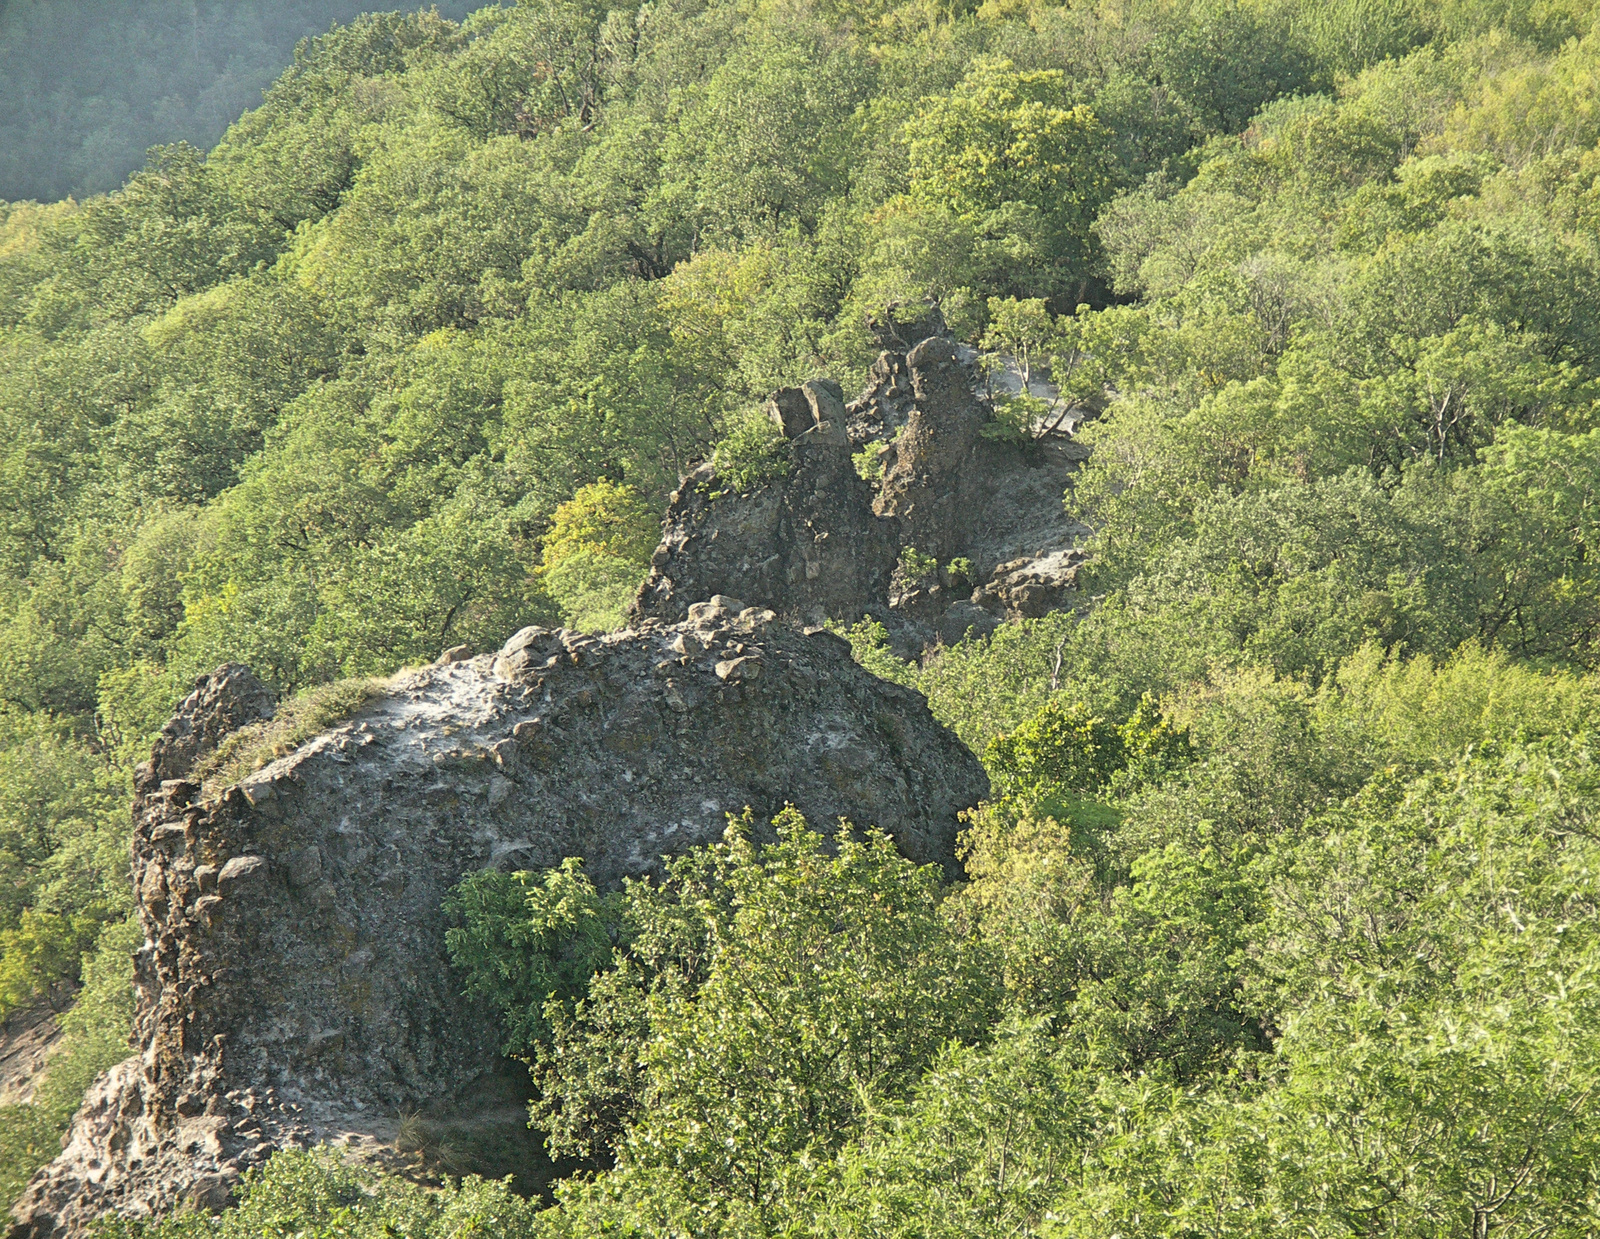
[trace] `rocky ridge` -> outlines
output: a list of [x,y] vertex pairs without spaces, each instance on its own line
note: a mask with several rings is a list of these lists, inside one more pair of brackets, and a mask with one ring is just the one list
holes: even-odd
[[650,619],[607,637],[529,627],[491,654],[451,651],[435,666],[398,676],[350,718],[236,784],[212,793],[194,778],[196,766],[230,731],[272,711],[272,697],[243,666],[229,665],[200,680],[137,774],[133,873],[145,943],[136,956],[137,1052],[93,1085],[70,1129],[61,1155],[37,1175],[14,1211],[14,1236],[79,1236],[106,1211],[136,1217],[225,1204],[241,1174],[277,1149],[329,1142],[378,1161],[401,1157],[405,1123],[426,1122],[440,1143],[485,1150],[491,1174],[539,1164],[523,1107],[526,1074],[499,1057],[496,1019],[479,1004],[463,1000],[445,955],[442,898],[463,874],[487,866],[539,869],[576,854],[599,884],[655,869],[663,855],[720,837],[729,810],[771,814],[789,800],[819,825],[843,818],[884,828],[909,857],[953,868],[957,814],[988,792],[981,766],[930,714],[921,696],[863,672],[839,637],[780,626],[772,612],[720,596],[690,607],[680,624]]
[[[526,1074],[500,1057],[493,1013],[461,996],[444,949],[443,896],[466,873],[488,866],[540,869],[578,855],[601,885],[653,870],[666,855],[719,837],[728,811],[769,816],[788,800],[819,824],[843,818],[884,828],[908,856],[954,871],[958,814],[988,792],[980,764],[933,719],[920,695],[867,674],[821,620],[881,618],[904,655],[1073,602],[1083,529],[1061,499],[1084,452],[1066,433],[1015,441],[995,434],[991,385],[966,347],[935,333],[910,346],[890,332],[866,390],[847,406],[838,385],[823,379],[773,393],[767,412],[789,443],[788,476],[746,494],[733,494],[707,465],[679,485],[629,630],[600,637],[529,627],[492,653],[450,650],[432,667],[398,676],[347,720],[230,787],[208,788],[196,772],[232,732],[273,713],[273,695],[237,664],[201,678],[137,773],[133,874],[146,941],[136,958],[137,1052],[91,1088],[56,1160],[37,1175],[14,1211],[14,1236],[76,1237],[106,1211],[137,1217],[225,1204],[241,1174],[277,1149],[332,1142],[356,1156],[416,1172],[404,1132],[424,1124],[438,1146],[474,1150],[463,1169],[551,1173],[525,1123]],[[869,482],[856,465],[864,452],[881,467]]]
[[[1032,616],[1073,605],[1087,528],[1068,514],[1063,501],[1072,474],[1088,452],[1071,437],[1076,418],[1062,419],[1058,430],[1019,440],[997,434],[992,385],[972,350],[943,335],[931,335],[901,352],[886,348],[873,365],[866,390],[846,406],[837,384],[821,379],[772,394],[766,411],[790,443],[787,477],[738,494],[706,463],[689,475],[671,497],[660,546],[632,610],[636,618],[682,619],[693,600],[721,591],[736,593],[796,624],[873,617],[885,623],[898,652],[911,657],[935,642],[955,643],[971,632],[987,634],[1005,619]],[[864,480],[856,462],[864,451],[882,470],[877,481]]]

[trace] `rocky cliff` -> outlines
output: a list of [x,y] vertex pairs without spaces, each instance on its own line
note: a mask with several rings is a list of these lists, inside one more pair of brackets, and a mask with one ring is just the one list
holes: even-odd
[[601,637],[527,628],[499,650],[400,675],[350,718],[235,785],[213,790],[194,779],[196,766],[231,730],[271,712],[272,698],[242,666],[224,667],[198,684],[138,772],[132,871],[146,940],[137,957],[137,1053],[93,1085],[58,1157],[38,1174],[14,1212],[18,1236],[77,1236],[107,1210],[134,1217],[225,1203],[241,1173],[279,1148],[329,1141],[380,1160],[405,1153],[405,1133],[426,1126],[437,1146],[486,1150],[526,1178],[539,1159],[522,1110],[524,1076],[497,1056],[498,1032],[490,1012],[462,999],[445,954],[442,897],[463,874],[487,866],[538,868],[577,854],[600,884],[651,870],[662,855],[719,837],[728,811],[771,813],[790,800],[817,824],[843,817],[883,827],[909,856],[953,868],[957,814],[988,791],[981,767],[913,693],[862,672],[838,637],[777,625],[773,613],[722,597],[685,607],[681,623],[644,618],[633,629]]
[[[1073,471],[1088,453],[1066,431],[1017,437],[998,435],[990,386],[970,349],[945,336],[930,336],[902,352],[886,349],[874,364],[867,389],[847,406],[836,384],[823,380],[773,393],[767,412],[790,443],[788,476],[743,494],[731,490],[708,463],[689,476],[671,498],[661,544],[634,607],[635,616],[679,620],[693,601],[719,591],[735,593],[793,622],[811,624],[872,616],[886,623],[900,653],[913,655],[935,640],[953,644],[969,632],[988,633],[1002,621],[1072,605],[1086,528],[1067,513],[1063,501]],[[879,481],[864,481],[855,460],[863,451],[882,468]]]
[[601,885],[652,870],[663,855],[718,838],[730,810],[770,815],[789,800],[817,824],[843,818],[884,828],[908,856],[954,870],[958,814],[988,792],[981,766],[930,714],[921,696],[866,674],[821,620],[882,618],[904,654],[1072,602],[1082,528],[1061,501],[1082,452],[1067,434],[1004,436],[971,351],[938,334],[911,345],[890,335],[865,392],[847,406],[838,386],[823,379],[773,394],[767,412],[788,442],[788,475],[747,493],[733,493],[709,466],[689,476],[672,497],[662,540],[626,631],[600,637],[530,627],[490,654],[451,651],[432,667],[398,676],[348,719],[229,787],[202,783],[197,773],[232,732],[273,714],[273,697],[240,665],[201,679],[138,772],[132,871],[146,940],[136,959],[137,1052],[91,1088],[57,1159],[37,1176],[14,1211],[16,1236],[76,1236],[107,1210],[134,1217],[226,1203],[241,1174],[280,1148],[328,1142],[391,1166],[413,1154],[424,1130],[447,1168],[520,1173],[531,1187],[551,1169],[525,1126],[525,1074],[500,1058],[492,1012],[462,998],[445,954],[443,896],[466,873],[488,866],[541,868],[578,855]]

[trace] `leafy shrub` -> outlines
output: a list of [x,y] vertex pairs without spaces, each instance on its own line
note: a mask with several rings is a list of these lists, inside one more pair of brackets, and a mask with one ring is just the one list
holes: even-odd
[[252,1239],[264,1235],[338,1236],[342,1239],[385,1239],[402,1234],[410,1239],[457,1239],[470,1235],[506,1239],[534,1233],[537,1205],[513,1194],[506,1184],[472,1177],[431,1190],[345,1161],[333,1150],[279,1151],[261,1168],[248,1171],[240,1187],[238,1204],[216,1219],[190,1211],[154,1223],[109,1216],[100,1223],[98,1233],[106,1239],[198,1239],[202,1235],[225,1239]]
[[1103,718],[1092,714],[1085,706],[1056,699],[1014,731],[996,736],[985,749],[984,760],[997,789],[1005,794],[1037,797],[1053,789],[1092,794],[1106,787],[1124,763],[1125,747],[1121,730]]
[[1049,402],[1025,392],[1020,392],[1014,395],[996,400],[993,405],[993,417],[978,428],[981,436],[1003,442],[1024,442],[1033,438],[1035,425],[1049,410]]
[[781,480],[789,475],[792,464],[792,451],[788,440],[761,408],[749,408],[730,419],[731,427],[715,447],[711,458],[719,481],[738,493],[746,493]]
[[648,561],[643,565],[592,549],[585,548],[571,552],[555,564],[546,566],[540,573],[541,582],[560,607],[564,623],[575,630],[587,632],[610,631],[624,626],[627,610],[648,570]]
[[[731,821],[724,842],[669,860],[664,882],[628,881],[622,898],[601,901],[571,863],[536,886],[523,879],[470,878],[453,897],[472,927],[451,937],[453,955],[527,1039],[542,1036],[544,1025],[530,1013],[541,986],[553,987],[541,1014],[554,1039],[534,1049],[541,1096],[533,1111],[557,1152],[619,1155],[671,1177],[709,1209],[725,1207],[705,1183],[766,1178],[789,1158],[839,1148],[883,1099],[902,1096],[942,1043],[976,1036],[984,1021],[986,983],[940,918],[940,875],[903,859],[888,838],[874,831],[859,839],[847,825],[827,841],[790,808],[773,821],[778,841],[763,847],[751,842],[752,817]],[[582,1000],[563,1000],[617,938],[601,926],[618,913],[632,927],[608,968],[593,973]],[[771,1189],[755,1187],[759,1203]]]
[[126,878],[131,790],[125,771],[109,767],[101,753],[64,720],[0,712],[0,872],[5,878],[0,897],[0,1019],[42,997],[56,1002],[67,996],[61,989],[77,978],[81,958],[93,945],[103,925],[120,920],[132,904]]
[[937,573],[939,565],[934,557],[924,553],[912,546],[904,546],[901,551],[898,562],[898,571],[901,578],[908,582],[921,580]]
[[463,923],[445,933],[453,964],[466,974],[466,992],[483,996],[501,1011],[506,1027],[505,1054],[526,1055],[551,1036],[545,1007],[552,1002],[568,1006],[586,993],[592,975],[611,964],[614,950],[628,942],[627,901],[621,892],[599,895],[582,871],[581,860],[568,857],[560,867],[543,873],[483,871],[469,876],[454,888],[444,904],[446,912]]
[[102,918],[90,907],[69,915],[44,909],[24,908],[17,927],[0,932],[0,1011],[7,1015],[26,1006],[39,996],[53,997],[52,992],[60,982],[75,977],[82,955],[92,947],[102,928]]
[[882,457],[884,444],[874,442],[868,444],[858,452],[852,454],[852,464],[857,474],[862,480],[875,484],[881,481],[885,473],[885,463]]
[[571,500],[557,506],[550,531],[543,541],[539,581],[561,608],[568,626],[584,631],[603,631],[622,626],[627,606],[648,571],[650,558],[659,539],[659,519],[635,489],[603,479],[578,489]]
[[883,624],[868,616],[852,625],[842,625],[830,620],[829,629],[850,643],[854,659],[868,671],[882,679],[908,686],[918,686],[920,679],[917,664],[897,658],[888,648],[888,630]]
[[635,563],[647,563],[659,539],[660,521],[655,511],[633,487],[602,479],[578,489],[571,499],[557,506],[550,529],[542,542],[542,560],[547,571],[578,553],[589,552]]

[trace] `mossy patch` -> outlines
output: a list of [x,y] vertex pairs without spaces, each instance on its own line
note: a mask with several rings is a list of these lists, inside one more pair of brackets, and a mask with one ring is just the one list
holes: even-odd
[[302,744],[350,716],[383,692],[387,682],[379,679],[352,678],[310,688],[279,704],[272,718],[244,727],[228,736],[218,748],[198,763],[193,776],[201,781],[207,795],[228,786],[297,749]]

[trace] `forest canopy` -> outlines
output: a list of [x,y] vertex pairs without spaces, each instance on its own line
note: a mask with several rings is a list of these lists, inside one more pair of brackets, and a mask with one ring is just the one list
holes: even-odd
[[[1593,732],[1600,636],[1600,111],[1600,28],[1588,0],[1098,0],[1081,4],[678,0],[622,7],[548,0],[473,12],[364,15],[315,39],[214,145],[167,143],[111,194],[0,206],[0,951],[0,1012],[88,984],[78,1072],[116,1057],[114,961],[125,948],[128,771],[196,674],[241,660],[286,695],[380,674],[541,621],[608,627],[647,566],[663,501],[692,461],[760,456],[748,411],[772,388],[826,373],[852,389],[876,354],[866,317],[942,315],[973,346],[1027,351],[1096,416],[1078,434],[1091,453],[1063,502],[1095,531],[1078,606],[901,662],[871,620],[847,631],[864,666],[917,688],[988,767],[995,795],[968,818],[960,887],[902,860],[878,834],[783,816],[766,847],[737,819],[723,844],[675,860],[664,880],[597,892],[578,869],[472,876],[455,894],[462,982],[497,1004],[537,1083],[539,1129],[582,1167],[547,1209],[480,1181],[429,1193],[312,1155],[278,1157],[220,1231],[455,1235],[468,1217],[509,1234],[1574,1235],[1599,1225]],[[0,1110],[0,1150],[12,1176],[38,1164],[64,1112]],[[219,1233],[192,1217],[160,1233]]]

